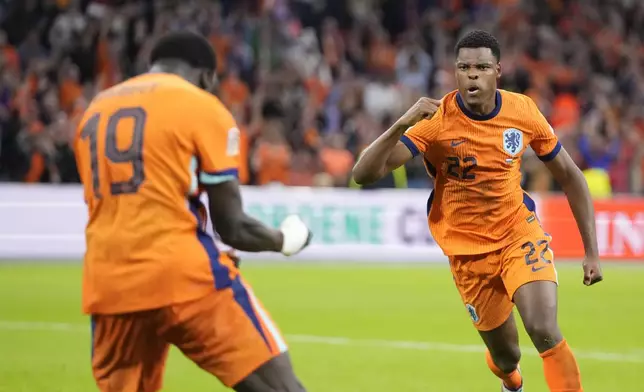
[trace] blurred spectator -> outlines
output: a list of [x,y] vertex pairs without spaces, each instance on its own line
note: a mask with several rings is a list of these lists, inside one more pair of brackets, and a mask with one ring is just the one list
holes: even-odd
[[363,94],[363,104],[365,109],[370,116],[379,122],[386,117],[395,117],[403,111],[402,98],[402,94],[399,88],[395,84],[392,76],[385,74],[379,74],[366,84]]
[[354,156],[347,148],[347,142],[346,137],[343,133],[336,132],[328,135],[320,152],[320,159],[322,163],[324,171],[333,177],[333,184],[337,186],[345,186],[349,183],[351,170],[354,163]]
[[432,59],[422,48],[417,37],[410,36],[407,43],[402,47],[398,53],[396,61],[396,72],[399,83],[409,89],[416,92],[420,95],[426,95],[429,88],[429,81],[432,74]]
[[274,183],[280,183],[285,185],[289,183],[289,174],[291,166],[291,150],[284,135],[281,122],[278,117],[274,119],[269,119],[265,121],[262,133],[257,143],[256,150],[252,159],[252,168],[257,172],[257,185],[263,185]]
[[232,110],[237,110],[238,108],[242,108],[246,105],[250,95],[248,86],[244,81],[240,79],[239,74],[236,68],[231,68],[222,82],[220,86],[220,91],[221,93],[220,97],[223,103]]
[[[132,0],[126,1],[28,0],[0,3],[0,180],[9,181],[77,182],[70,142],[87,102],[98,92],[145,70],[151,43],[168,29],[192,28],[208,36],[217,53],[220,76],[219,96],[236,117],[242,136],[240,182],[259,185],[273,183],[307,186],[348,186],[350,169],[360,152],[422,94],[437,98],[454,89],[453,46],[460,35],[472,27],[491,29],[502,44],[502,87],[529,95],[538,105],[571,155],[585,172],[597,195],[644,191],[644,37],[644,1],[565,0],[393,1],[350,0],[324,3],[301,0],[281,0],[258,2],[251,0]],[[556,190],[550,175],[530,149],[523,158],[524,186],[531,191]],[[420,159],[374,187],[431,186]]]

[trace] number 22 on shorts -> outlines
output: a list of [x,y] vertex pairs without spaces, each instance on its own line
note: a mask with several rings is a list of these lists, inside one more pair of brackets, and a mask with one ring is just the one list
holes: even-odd
[[[132,165],[132,177],[126,181],[110,183],[110,194],[117,195],[136,193],[145,179],[143,156],[143,145],[145,124],[147,115],[144,109],[140,107],[120,108],[108,118],[105,136],[105,148],[104,155],[112,164],[123,164],[128,163]],[[97,113],[90,118],[83,127],[81,134],[81,139],[89,139],[93,191],[96,198],[100,199],[102,195],[100,189],[99,165],[98,134],[101,115]],[[125,119],[133,120],[132,139],[130,146],[126,149],[122,150],[118,148],[117,129],[120,122]]]
[[[553,254],[549,247],[549,240],[540,240],[536,242],[536,244],[531,241],[525,242],[520,248],[526,252],[525,257],[525,264],[532,267],[532,272],[537,272],[545,268],[552,263],[552,260],[546,257],[546,253]],[[538,257],[534,254],[539,250],[539,254]],[[536,265],[540,262],[546,265]]]

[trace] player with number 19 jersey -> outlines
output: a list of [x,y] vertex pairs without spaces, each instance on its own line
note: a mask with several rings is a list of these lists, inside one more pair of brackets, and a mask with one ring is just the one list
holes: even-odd
[[75,152],[89,214],[86,230],[86,251],[83,270],[83,311],[92,317],[92,363],[94,376],[101,390],[136,391],[156,391],[161,388],[163,369],[169,346],[173,344],[203,369],[218,377],[226,386],[233,387],[262,365],[286,351],[287,346],[270,317],[241,276],[233,261],[224,253],[219,251],[213,239],[206,232],[207,211],[199,199],[199,185],[215,185],[237,179],[239,132],[231,115],[216,97],[176,75],[168,73],[147,73],[124,82],[100,94],[92,101],[81,122],[75,138]]
[[[543,230],[536,215],[534,202],[521,188],[521,159],[527,147],[531,146],[542,161],[553,160],[562,147],[552,129],[533,101],[528,96],[497,89],[495,110],[485,116],[470,113],[457,91],[447,94],[435,115],[430,119],[421,121],[407,131],[401,140],[415,156],[422,154],[427,173],[435,179],[435,187],[427,203],[428,222],[433,236],[450,260],[456,283],[478,330],[492,330],[506,320],[514,306],[509,299],[520,286],[531,281],[542,280],[557,281],[547,234]],[[508,296],[498,296],[490,287],[496,284],[505,284]],[[483,276],[488,276],[491,282],[480,282]],[[504,276],[497,281],[499,272]]]
[[234,119],[217,98],[174,75],[149,73],[129,80],[98,95],[92,102],[81,121],[77,134],[75,151],[90,218],[86,230],[87,249],[83,277],[83,310],[88,313],[122,313],[157,308],[198,298],[211,291],[218,277],[223,281],[234,279],[237,269],[227,258],[204,246],[197,232],[204,219],[194,198],[198,196],[197,167],[201,172],[201,179],[210,178],[223,181],[228,176],[237,176],[238,155],[234,144],[237,130]]

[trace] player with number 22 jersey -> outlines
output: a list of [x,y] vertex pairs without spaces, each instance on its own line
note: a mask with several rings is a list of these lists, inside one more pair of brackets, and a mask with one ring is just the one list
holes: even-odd
[[356,182],[367,183],[375,181],[414,157],[421,157],[428,173],[434,180],[434,188],[427,202],[428,223],[433,237],[448,257],[454,280],[470,317],[488,348],[487,363],[493,373],[502,380],[502,391],[523,392],[523,378],[519,369],[520,352],[516,327],[512,311],[516,303],[527,331],[542,357],[547,383],[552,392],[582,392],[581,379],[575,358],[557,325],[557,276],[548,234],[544,232],[536,214],[535,203],[521,188],[521,159],[527,148],[531,147],[561,185],[568,197],[583,240],[587,256],[584,262],[584,284],[590,285],[603,280],[597,250],[592,201],[583,175],[559,142],[554,131],[529,97],[500,89],[496,85],[501,75],[500,50],[497,40],[487,32],[476,30],[465,35],[456,46],[455,76],[459,90],[447,94],[440,100],[422,98],[364,152],[353,171]]

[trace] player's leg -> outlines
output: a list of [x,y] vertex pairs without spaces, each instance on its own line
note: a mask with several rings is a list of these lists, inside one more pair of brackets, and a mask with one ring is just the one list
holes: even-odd
[[565,392],[575,392],[582,391],[580,372],[574,355],[563,337],[557,322],[557,276],[553,261],[553,254],[549,247],[549,237],[543,233],[539,233],[533,237],[523,241],[512,251],[508,254],[504,273],[506,286],[518,309],[526,330],[539,353],[543,359],[545,377],[550,391]]
[[501,326],[489,331],[478,331],[488,349],[486,353],[486,360],[489,368],[496,376],[502,380],[505,390],[510,391],[520,391],[523,385],[523,380],[519,368],[519,363],[521,356],[517,328],[514,315],[511,313],[507,320]]
[[304,392],[305,389],[294,374],[290,358],[288,353],[283,353],[261,366],[239,383],[232,388],[238,392]]
[[550,391],[557,392],[575,392],[582,391],[580,371],[575,357],[563,336],[557,322],[557,284],[550,281],[534,281],[521,286],[514,295],[514,299],[521,316],[527,332],[543,360],[544,374]]
[[156,333],[155,323],[158,311],[148,311],[119,315],[92,315],[92,369],[97,386],[101,392],[155,392],[161,389],[164,366],[168,351],[168,345],[160,339]]
[[164,333],[169,342],[175,345],[201,368],[214,375],[226,386],[242,392],[301,392],[305,391],[293,372],[286,345],[275,325],[247,285],[238,276],[232,283],[230,288],[214,291],[206,297],[187,303],[173,306],[174,325]]
[[518,335],[514,318],[512,313],[513,305],[508,296],[501,278],[501,252],[496,252],[480,256],[450,257],[450,264],[456,285],[472,320],[488,349],[486,356],[487,363],[491,371],[502,380],[505,390],[520,391],[522,387],[523,382],[518,366],[521,355],[518,342]]

